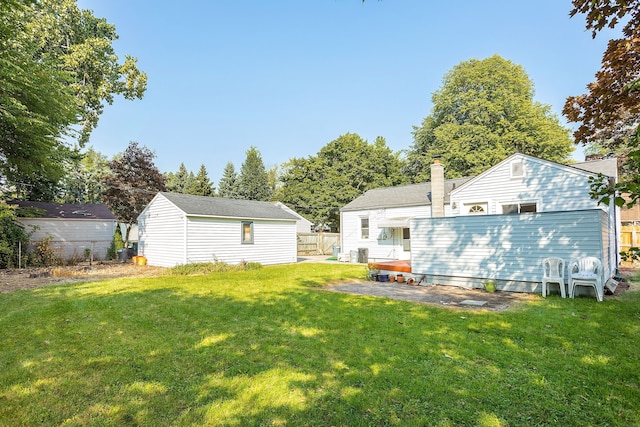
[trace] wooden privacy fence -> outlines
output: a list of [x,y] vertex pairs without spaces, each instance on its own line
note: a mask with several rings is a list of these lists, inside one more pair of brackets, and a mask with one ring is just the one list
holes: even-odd
[[297,255],[321,255],[332,254],[333,246],[339,245],[340,237],[340,233],[331,233],[321,232],[317,233],[297,233]]
[[[636,223],[629,225],[623,225],[621,228],[621,251],[625,251],[630,249],[632,247],[640,247],[640,223]],[[636,266],[640,263],[631,261],[622,261],[620,265],[629,267],[632,266]]]

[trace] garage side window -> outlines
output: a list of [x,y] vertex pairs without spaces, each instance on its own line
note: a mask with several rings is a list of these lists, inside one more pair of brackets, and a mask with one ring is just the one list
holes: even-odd
[[244,244],[253,244],[254,242],[253,226],[253,222],[251,221],[242,221],[241,224],[241,243]]

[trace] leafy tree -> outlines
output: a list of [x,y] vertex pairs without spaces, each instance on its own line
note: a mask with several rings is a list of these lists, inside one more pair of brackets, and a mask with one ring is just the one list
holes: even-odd
[[272,195],[276,194],[279,184],[278,176],[279,174],[279,167],[280,166],[276,165],[271,168],[267,170],[267,176],[268,186],[270,190]]
[[23,16],[26,22],[25,28],[32,36],[41,51],[35,59],[52,63],[72,77],[69,87],[76,98],[76,104],[80,109],[81,128],[80,137],[81,144],[86,142],[92,129],[97,125],[98,119],[104,108],[104,103],[112,103],[115,95],[121,95],[127,99],[141,99],[146,89],[147,76],[136,67],[137,60],[127,54],[121,63],[113,48],[113,43],[118,37],[115,27],[103,18],[95,17],[92,11],[79,9],[76,0],[40,0],[33,3]]
[[11,268],[18,266],[18,251],[19,243],[22,243],[22,247],[26,249],[28,241],[29,235],[21,224],[17,220],[15,206],[11,206],[0,200],[0,269]]
[[66,148],[59,138],[69,126],[76,122],[76,116],[79,112],[73,94],[68,91],[69,74],[58,70],[56,64],[51,61],[33,59],[38,55],[39,47],[26,30],[21,16],[29,9],[23,1],[0,1],[0,173],[10,185],[23,185],[17,191],[24,194],[32,188],[32,184],[40,182],[44,179],[55,182],[63,176],[63,169],[59,161]]
[[263,201],[268,201],[272,195],[271,189],[269,186],[269,179],[260,153],[257,148],[252,146],[246,153],[246,157],[241,169],[238,181],[239,196],[244,199]]
[[131,142],[126,150],[109,162],[110,173],[103,180],[104,190],[102,196],[102,200],[117,217],[118,221],[127,225],[125,236],[125,245],[128,245],[129,234],[132,225],[136,223],[137,218],[146,205],[150,202],[157,192],[165,190],[165,178],[156,167],[153,161],[155,154],[144,146],[140,147],[137,142]]
[[286,164],[281,178],[282,184],[277,193],[277,198],[309,219],[320,229],[328,227],[333,230],[339,230],[339,208],[371,189],[402,184],[406,181],[402,173],[402,164],[399,158],[387,147],[385,139],[379,136],[372,145],[356,134],[348,133],[325,145],[315,156],[299,159],[293,158]]
[[0,106],[0,174],[26,198],[42,200],[55,198],[57,191],[55,187],[64,174],[63,166],[76,152],[69,145],[72,136],[78,136],[81,145],[87,141],[90,131],[95,127],[105,102],[112,103],[114,95],[119,94],[128,99],[141,98],[146,86],[146,75],[138,70],[134,58],[128,57],[120,64],[111,44],[117,37],[114,26],[94,16],[91,11],[79,10],[74,0],[42,0],[36,1],[2,0],[0,5]]
[[640,0],[605,0],[598,2],[583,0],[573,0],[573,8],[569,15],[585,14],[586,28],[591,31],[594,38],[605,27],[614,28],[621,22],[626,22],[622,32],[623,38],[610,40],[607,48],[603,55],[601,69],[596,75],[596,81],[587,86],[588,94],[569,97],[566,101],[563,112],[571,122],[581,123],[574,133],[576,143],[595,144],[609,151],[619,154],[621,160],[620,181],[613,186],[602,176],[592,182],[592,196],[607,204],[613,198],[616,205],[631,207],[640,200],[640,142],[638,113],[640,113],[640,37]]
[[208,174],[205,166],[202,164],[199,169],[198,173],[193,180],[191,186],[189,190],[189,194],[199,195],[204,196],[215,196],[215,189],[208,176]]
[[[597,2],[586,0],[573,0],[573,8],[569,15],[585,14],[587,30],[591,30],[594,38],[605,27],[614,28],[621,22],[626,22],[622,31],[623,38],[610,40],[603,56],[601,70],[596,73],[596,81],[587,86],[588,93],[578,96],[569,97],[566,101],[563,112],[571,122],[581,123],[574,134],[576,143],[595,144],[619,155],[619,183],[612,183],[602,174],[591,181],[591,195],[601,203],[609,204],[612,199],[617,206],[632,207],[640,201],[640,131],[638,116],[640,109],[640,21],[640,0],[602,0]],[[624,260],[640,260],[640,248],[634,247],[621,254]]]
[[67,165],[67,170],[66,175],[62,182],[61,189],[61,201],[64,203],[94,204],[100,202],[103,189],[102,182],[104,178],[109,172],[107,157],[91,147],[75,161],[71,162]]
[[433,106],[431,114],[424,119],[421,127],[414,127],[414,142],[407,154],[406,172],[414,182],[430,179],[430,165],[434,156],[440,156],[446,167],[446,175],[450,178],[479,174],[515,152],[523,153],[558,162],[566,162],[573,149],[568,129],[564,128],[548,106],[533,101],[534,88],[523,67],[495,55],[483,60],[474,59],[460,63],[444,77],[443,86],[432,96]]
[[219,183],[218,196],[226,198],[236,199],[240,198],[240,194],[238,186],[238,177],[233,164],[234,163],[228,162],[225,167],[223,171],[223,175]]

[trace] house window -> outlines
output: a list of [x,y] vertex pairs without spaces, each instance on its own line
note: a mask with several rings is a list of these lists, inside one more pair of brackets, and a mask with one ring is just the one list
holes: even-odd
[[517,214],[518,212],[518,204],[504,204],[506,205],[502,205],[502,213],[505,214]]
[[502,213],[505,214],[532,213],[537,211],[537,203],[512,203],[510,204],[502,204]]
[[484,206],[480,205],[472,205],[471,207],[470,205],[468,212],[471,214],[483,214],[485,213],[485,209]]
[[361,239],[369,239],[369,219],[368,217],[366,218],[361,218]]
[[522,178],[525,176],[525,172],[523,163],[520,159],[515,161],[511,162],[511,178]]
[[241,243],[244,244],[253,244],[254,242],[253,223],[252,221],[242,221],[241,224]]
[[403,251],[408,252],[411,250],[410,241],[410,229],[408,228],[403,228]]

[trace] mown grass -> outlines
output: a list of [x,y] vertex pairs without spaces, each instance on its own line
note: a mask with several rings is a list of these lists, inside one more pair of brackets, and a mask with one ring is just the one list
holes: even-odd
[[621,426],[640,425],[640,292],[629,292],[622,297],[597,304],[593,298],[563,299],[550,296],[505,312],[461,311],[386,299],[333,293],[316,289],[326,283],[365,275],[361,265],[300,264],[262,268],[258,270],[204,275],[114,280],[43,288],[0,295],[0,426],[26,425],[177,426],[198,425],[250,426],[254,425],[373,426],[395,425],[436,426],[604,425]]

